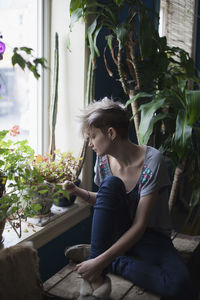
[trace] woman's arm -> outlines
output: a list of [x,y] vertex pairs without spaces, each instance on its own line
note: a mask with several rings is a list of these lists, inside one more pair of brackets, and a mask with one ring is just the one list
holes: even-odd
[[96,202],[96,194],[98,193],[88,191],[77,186],[72,182],[68,181],[65,181],[62,185],[62,187],[63,189],[68,191],[70,195],[75,195],[80,197],[93,206]]
[[132,225],[129,230],[122,235],[118,241],[114,243],[111,247],[97,257],[91,260],[82,263],[77,266],[78,272],[86,279],[90,281],[94,281],[99,275],[103,270],[106,267],[118,256],[123,254],[131,248],[142,236],[148,224],[151,214],[153,208],[157,200],[158,192],[151,193],[153,194],[142,197],[139,202],[134,221]]

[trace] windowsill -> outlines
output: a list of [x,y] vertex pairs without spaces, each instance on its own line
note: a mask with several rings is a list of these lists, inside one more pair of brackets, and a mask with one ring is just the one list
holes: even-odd
[[9,224],[7,224],[4,230],[3,235],[4,240],[1,246],[3,248],[9,247],[14,245],[19,244],[25,241],[32,241],[36,250],[60,235],[80,222],[90,216],[90,206],[83,201],[79,198],[77,198],[74,204],[68,208],[65,212],[63,212],[55,218],[45,225],[43,227],[35,225],[27,221],[22,223],[22,237],[18,238],[14,230],[10,228]]

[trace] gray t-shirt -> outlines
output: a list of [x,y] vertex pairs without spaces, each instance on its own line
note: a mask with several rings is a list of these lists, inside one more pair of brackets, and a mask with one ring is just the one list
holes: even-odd
[[[131,210],[134,211],[137,204],[140,198],[156,191],[157,190],[159,191],[158,196],[158,200],[154,208],[149,222],[148,227],[165,234],[170,235],[172,229],[168,206],[169,190],[170,182],[167,167],[164,160],[163,156],[160,151],[147,145],[145,158],[143,167],[138,182],[133,190],[127,193],[129,200]],[[112,175],[109,165],[108,159],[106,155],[97,157],[94,169],[95,173],[94,181],[97,186],[99,186],[105,177]],[[134,217],[134,215],[131,216]]]

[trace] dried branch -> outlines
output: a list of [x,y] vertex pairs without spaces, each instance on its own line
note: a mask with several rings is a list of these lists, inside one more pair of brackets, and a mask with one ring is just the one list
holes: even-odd
[[106,48],[107,48],[105,45],[104,52],[104,63],[107,71],[110,77],[113,77],[113,72],[110,70],[107,59],[106,58]]

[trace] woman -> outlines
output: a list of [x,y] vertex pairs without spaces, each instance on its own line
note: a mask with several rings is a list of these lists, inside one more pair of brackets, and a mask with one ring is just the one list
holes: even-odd
[[104,296],[110,292],[110,283],[105,273],[110,272],[120,275],[147,290],[170,299],[196,299],[191,297],[190,281],[188,272],[172,243],[170,238],[171,226],[168,208],[168,199],[170,183],[166,166],[162,154],[157,150],[149,146],[137,145],[131,142],[128,137],[129,120],[127,114],[126,108],[120,103],[105,98],[90,105],[83,112],[81,118],[83,134],[89,136],[89,146],[97,153],[97,160],[95,166],[95,183],[100,187],[97,193],[87,191],[65,181],[62,188],[67,189],[70,193],[81,197],[94,206],[90,255],[89,259],[77,265],[76,269],[83,279],[81,295],[93,294],[93,296]]

